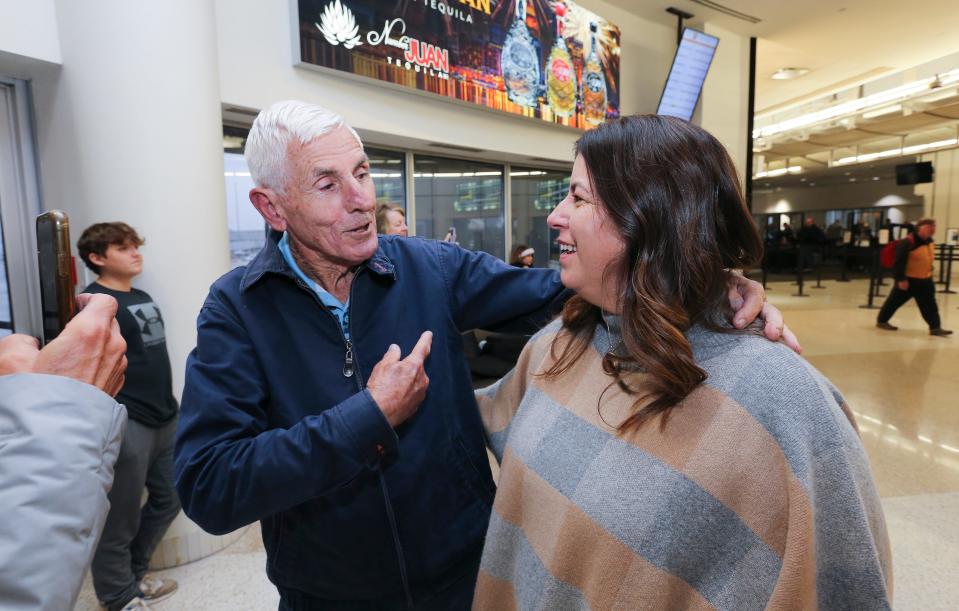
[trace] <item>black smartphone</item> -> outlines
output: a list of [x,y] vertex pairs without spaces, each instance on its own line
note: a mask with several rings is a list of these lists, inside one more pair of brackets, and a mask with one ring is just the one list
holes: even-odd
[[48,343],[56,338],[76,312],[76,302],[74,292],[73,264],[69,231],[69,219],[63,211],[52,210],[37,217],[36,224],[43,332],[43,344]]

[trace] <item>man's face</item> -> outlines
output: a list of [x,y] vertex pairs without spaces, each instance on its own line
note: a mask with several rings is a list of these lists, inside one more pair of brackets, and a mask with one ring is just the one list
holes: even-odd
[[99,266],[100,274],[115,277],[132,278],[142,273],[143,260],[137,246],[129,241],[122,244],[110,244],[102,257],[95,255],[91,256],[91,260]]
[[921,226],[917,229],[917,233],[921,239],[929,239],[935,234],[936,226],[933,222],[932,224],[926,224]]
[[369,169],[369,161],[360,143],[346,127],[342,126],[305,144],[293,141],[288,148],[288,181],[284,195],[276,195],[274,204],[282,221],[273,224],[274,229],[288,231],[295,247],[311,251],[313,255],[334,265],[351,267],[369,259],[378,248],[375,218],[375,192]]

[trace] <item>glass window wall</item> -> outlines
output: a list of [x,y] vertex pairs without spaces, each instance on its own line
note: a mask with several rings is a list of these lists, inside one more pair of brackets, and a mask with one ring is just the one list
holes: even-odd
[[366,147],[365,150],[370,161],[370,171],[375,186],[377,203],[384,203],[398,206],[406,210],[407,206],[405,171],[405,153],[374,148]]
[[225,152],[224,157],[224,172],[231,261],[231,268],[246,264],[257,254],[264,244],[268,227],[249,199],[248,195],[254,184],[243,155],[235,152]]
[[510,246],[510,254],[519,244],[535,249],[533,267],[558,266],[559,251],[555,241],[559,234],[547,226],[547,217],[555,206],[566,196],[569,186],[569,172],[526,168],[514,166],[510,170],[511,186],[511,208],[512,242]]
[[451,230],[455,231],[456,241],[465,249],[486,252],[502,259],[506,259],[503,172],[503,166],[475,162],[419,155],[414,155],[414,180],[416,235],[429,238],[443,239]]

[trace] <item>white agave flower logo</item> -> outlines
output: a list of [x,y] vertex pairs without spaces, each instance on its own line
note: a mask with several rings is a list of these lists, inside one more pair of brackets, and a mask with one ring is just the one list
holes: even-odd
[[360,38],[354,16],[348,7],[341,4],[340,0],[336,0],[326,6],[321,16],[320,23],[315,23],[316,26],[331,45],[335,46],[342,43],[345,48],[349,49],[361,44]]

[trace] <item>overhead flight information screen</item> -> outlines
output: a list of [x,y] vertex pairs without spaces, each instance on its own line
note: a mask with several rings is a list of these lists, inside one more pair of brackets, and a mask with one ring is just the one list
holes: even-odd
[[660,100],[657,114],[675,116],[687,121],[691,119],[702,90],[703,84],[719,42],[718,38],[690,28],[685,28]]

